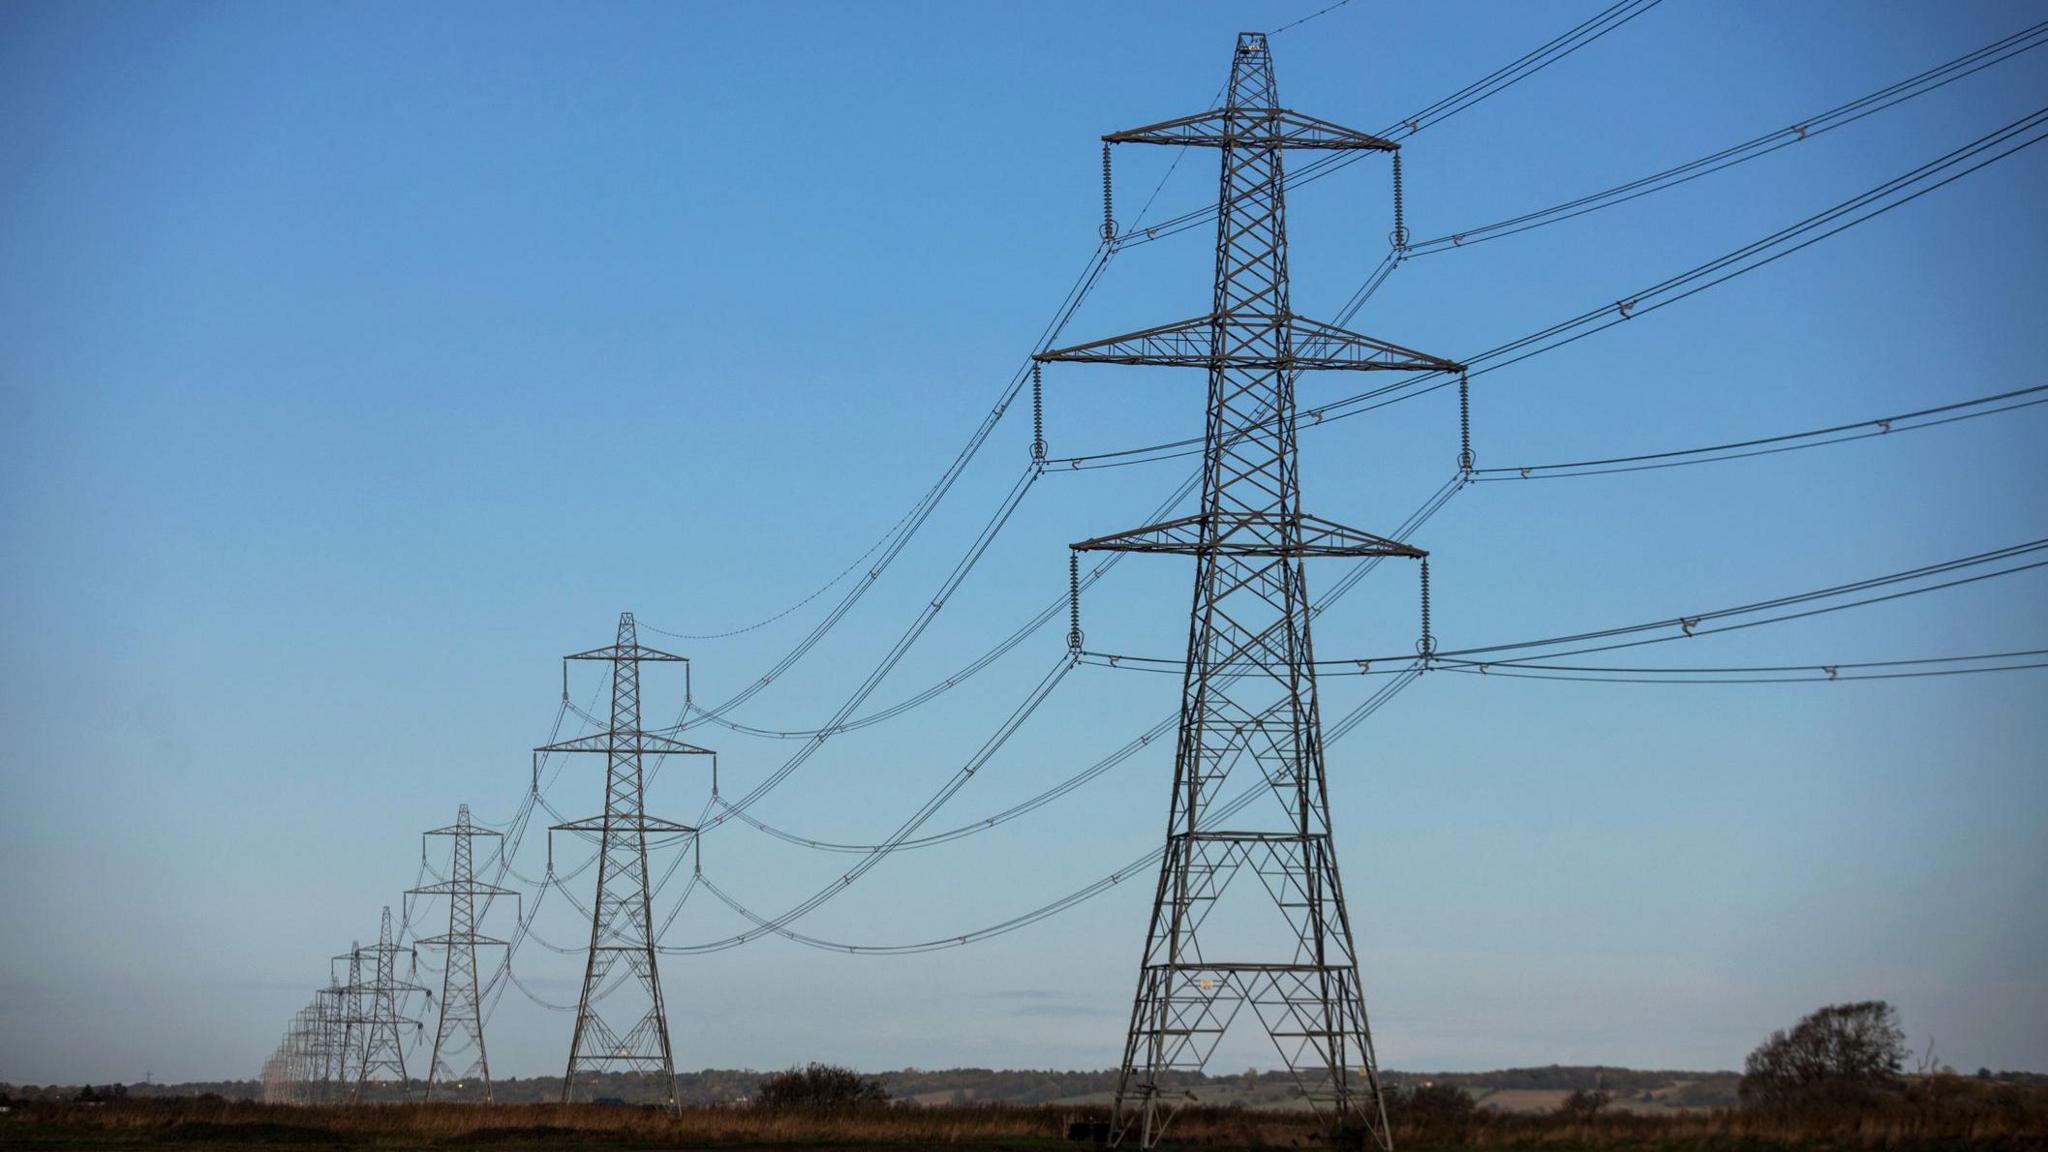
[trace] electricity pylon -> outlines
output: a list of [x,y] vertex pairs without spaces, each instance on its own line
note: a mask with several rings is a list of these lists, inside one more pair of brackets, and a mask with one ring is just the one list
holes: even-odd
[[354,986],[361,998],[357,1007],[364,1010],[355,1019],[363,1031],[351,1103],[363,1103],[369,1085],[379,1073],[395,1075],[402,1099],[410,1101],[410,1085],[404,1062],[404,1050],[400,1024],[411,1024],[418,1030],[421,1022],[402,1016],[399,997],[412,992],[428,992],[426,988],[396,975],[397,954],[409,950],[395,941],[390,907],[383,907],[379,943],[373,947],[356,949],[358,956],[352,959],[352,970],[359,979],[362,954],[368,953],[374,966],[373,983]]
[[[608,757],[604,814],[553,826],[550,832],[570,832],[598,838],[598,873],[587,962],[563,1087],[563,1102],[570,1102],[578,1072],[624,1071],[659,1074],[669,1110],[678,1107],[673,1057],[658,973],[647,852],[648,833],[691,835],[695,828],[645,815],[643,763],[644,755],[712,755],[711,751],[641,729],[640,663],[688,660],[638,644],[633,613],[621,613],[614,645],[565,656],[565,661],[603,661],[612,664],[611,726],[605,731],[541,747],[538,752],[597,753]],[[606,1023],[605,1014],[616,1020],[632,1020],[623,1033]],[[612,1002],[599,1011],[600,994]],[[614,969],[624,967],[625,973],[613,980]]]
[[321,1015],[323,998],[316,996],[315,1001],[293,1015],[283,1040],[263,1068],[263,1100],[267,1103],[304,1105],[316,1102],[322,1026]]
[[[1076,550],[1172,553],[1195,556],[1197,567],[1168,832],[1116,1096],[1111,1138],[1153,1146],[1177,1106],[1165,1096],[1169,1072],[1201,1069],[1247,1003],[1304,1093],[1328,1124],[1391,1148],[1353,941],[1332,845],[1303,560],[1309,557],[1423,557],[1416,548],[1302,513],[1297,469],[1295,377],[1302,370],[1460,371],[1461,365],[1295,315],[1290,309],[1282,156],[1287,149],[1396,151],[1395,143],[1279,107],[1265,35],[1239,35],[1224,107],[1103,137],[1104,142],[1210,147],[1221,151],[1221,180],[1212,309],[1205,316],[1040,354],[1038,361],[1199,367],[1209,374],[1200,513],[1078,543]],[[1262,776],[1272,798],[1228,819],[1208,809],[1231,770],[1243,764]],[[1257,884],[1230,886],[1248,868]]]
[[[417,943],[444,949],[443,982],[437,1029],[424,1091],[424,1100],[432,1102],[436,1087],[452,1080],[458,1089],[470,1078],[480,1078],[482,1102],[492,1104],[492,1089],[483,1029],[481,992],[475,955],[478,946],[504,946],[508,942],[479,934],[475,897],[519,896],[512,890],[474,880],[472,840],[479,836],[502,837],[499,832],[473,825],[467,804],[461,804],[455,824],[423,833],[423,850],[426,837],[444,836],[452,839],[448,880],[408,890],[408,895],[446,895],[449,900],[449,920],[446,934],[420,939]],[[445,1057],[474,1051],[459,1072],[446,1063]]]
[[314,1085],[311,1103],[324,1104],[332,1101],[334,1088],[344,1066],[343,1048],[345,1029],[342,1019],[343,1001],[340,994],[340,982],[331,978],[329,986],[320,990],[315,999],[318,1039],[317,1054],[314,1067]]
[[[332,1047],[323,1102],[346,1102],[354,1096],[353,1074],[360,1064],[360,1057],[369,1017],[365,1014],[362,978],[363,951],[359,943],[352,941],[350,951],[334,956],[330,962],[330,985],[323,993],[329,1003],[328,1025]],[[338,963],[345,964],[347,976],[343,978],[334,976],[331,968]]]

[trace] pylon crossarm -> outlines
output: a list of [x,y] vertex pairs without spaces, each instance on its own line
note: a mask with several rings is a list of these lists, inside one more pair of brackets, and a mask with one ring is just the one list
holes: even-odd
[[428,830],[421,835],[426,836],[491,836],[502,837],[504,833],[473,824],[456,824]]
[[1291,964],[1264,962],[1236,962],[1203,961],[1190,963],[1164,963],[1147,965],[1148,970],[1167,971],[1183,974],[1216,973],[1220,974],[1239,973],[1252,973],[1259,974],[1280,972],[1321,973],[1329,966],[1310,963]]
[[1211,315],[1192,318],[1069,347],[1036,354],[1033,359],[1039,362],[1062,362],[1140,364],[1174,366],[1207,367],[1212,360],[1215,318]]
[[1428,554],[1415,547],[1309,515],[1240,514],[1191,515],[1124,532],[1095,538],[1070,545],[1074,551],[1105,551],[1260,557],[1391,557],[1420,558]]
[[481,882],[472,881],[466,882],[446,881],[405,890],[408,895],[455,895],[518,896],[518,891]]
[[1316,117],[1282,108],[1229,107],[1216,109],[1102,136],[1107,143],[1140,143],[1206,147],[1289,148],[1324,150],[1350,150],[1397,151],[1399,145],[1387,139],[1344,127]]
[[599,816],[550,826],[550,831],[650,833],[693,833],[698,830],[691,826],[653,817],[626,818],[618,816],[605,817]]
[[478,934],[446,934],[420,938],[415,942],[423,945],[446,946],[461,946],[466,947],[471,944],[480,945],[510,946],[508,941]]
[[1466,365],[1297,315],[1289,316],[1296,368],[1367,370],[1417,370],[1455,372],[1465,371]]
[[600,732],[536,748],[537,752],[590,753],[616,753],[633,752],[658,755],[716,755],[713,751],[664,736],[646,732]]
[[1218,315],[1197,317],[1037,354],[1035,361],[1210,368],[1376,371],[1462,371],[1462,364],[1290,313],[1284,316],[1234,311],[1221,316],[1226,339],[1217,340]]
[[616,644],[568,655],[562,658],[568,660],[623,662],[627,661],[656,662],[689,662],[687,657],[668,653],[632,642],[624,644]]

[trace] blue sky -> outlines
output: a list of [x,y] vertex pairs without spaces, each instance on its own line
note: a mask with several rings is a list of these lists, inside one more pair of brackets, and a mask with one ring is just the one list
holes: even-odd
[[[1277,27],[1321,5],[362,6],[78,3],[0,6],[0,716],[11,735],[0,768],[0,1080],[252,1076],[288,1015],[418,873],[419,835],[468,802],[487,821],[510,816],[557,705],[560,654],[607,642],[619,610],[671,632],[713,632],[779,611],[849,564],[928,487],[994,401],[1095,242],[1099,133],[1203,108],[1223,79],[1235,31]],[[2048,1067],[2047,672],[1864,684],[1678,687],[1425,678],[1330,753],[1332,803],[1382,1064],[1412,1070],[1564,1062],[1724,1068],[1806,1009],[1847,998],[1891,998],[1915,1041],[1962,1067]],[[1855,420],[2044,382],[2048,150],[2033,149],[1748,277],[1474,383],[1474,444],[1484,465],[1651,451]],[[1428,526],[1438,635],[1451,647],[1630,623],[1871,576],[2048,535],[2048,407],[1900,437],[1707,467],[1467,490]],[[2035,5],[1667,4],[1404,146],[1410,226],[1433,236],[1604,188],[1801,119],[2032,24]],[[679,1065],[1108,1066],[1117,1060],[1150,892],[1143,877],[1057,918],[970,948],[902,958],[832,955],[777,940],[663,963]],[[2048,57],[2037,52],[1758,162],[1552,228],[1403,265],[1353,326],[1452,357],[1500,343],[1741,245],[2048,104]],[[883,943],[963,932],[1053,899],[1156,844],[1172,765],[1164,742],[1066,800],[987,834],[892,858],[799,926],[830,939]],[[1596,6],[1355,3],[1273,40],[1286,104],[1373,131],[1591,16]],[[835,840],[877,840],[970,754],[1062,651],[1056,624],[982,675],[901,719],[831,741],[754,810],[780,826]],[[1131,526],[1185,474],[1178,463],[1047,476],[874,702],[941,679],[1060,593],[1067,541]],[[1025,461],[1029,419],[1015,409],[910,548],[826,642],[734,718],[773,729],[821,723],[929,598]],[[1649,652],[1666,663],[1802,664],[2048,647],[2048,600],[2039,574]],[[1452,471],[1456,400],[1447,392],[1303,435],[1306,504],[1339,522],[1390,530]],[[1174,678],[1082,667],[932,825],[974,820],[1077,770],[1174,706]],[[1115,449],[1199,432],[1200,386],[1187,374],[1065,367],[1047,373],[1047,432],[1055,454]],[[1385,166],[1367,162],[1290,198],[1296,310],[1329,318],[1380,257],[1389,225]],[[1200,230],[1119,256],[1068,331],[1076,340],[1204,311],[1213,238]],[[1189,570],[1175,558],[1132,559],[1083,606],[1091,647],[1177,657]],[[755,908],[787,907],[848,866],[730,823],[703,838],[704,873]],[[1320,655],[1398,651],[1414,640],[1413,577],[1387,568],[1317,623]],[[821,615],[829,595],[769,627],[714,642],[645,638],[691,654],[699,699],[721,699],[760,676]],[[499,1074],[558,1072],[570,1021],[511,992],[489,1024]],[[730,793],[773,772],[794,745],[705,729]],[[1119,153],[1119,215],[1128,221],[1173,160],[1165,148]],[[1155,220],[1212,196],[1214,157],[1191,154],[1159,192]],[[542,997],[573,1001],[576,960],[526,946],[514,964]],[[706,801],[706,773],[672,764],[649,807],[688,820]],[[667,940],[716,940],[740,922],[700,891]],[[570,816],[600,803],[599,768],[574,764],[548,794]],[[1273,1064],[1249,1032],[1226,1043],[1219,1065]],[[578,926],[557,899],[534,931],[573,944]],[[681,683],[650,674],[651,712],[679,707]],[[1326,685],[1326,715],[1364,697],[1355,678]],[[1347,380],[1304,380],[1303,401],[1356,391]]]

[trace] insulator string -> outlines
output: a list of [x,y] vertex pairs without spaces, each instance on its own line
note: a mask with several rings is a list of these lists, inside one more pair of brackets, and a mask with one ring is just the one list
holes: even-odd
[[1402,170],[1402,159],[1398,150],[1392,157],[1392,186],[1394,221],[1394,228],[1390,239],[1392,247],[1398,257],[1405,252],[1408,246],[1408,233],[1405,227]]
[[1079,606],[1080,584],[1078,561],[1079,551],[1070,550],[1069,558],[1070,562],[1070,629],[1068,637],[1068,647],[1070,653],[1077,661],[1082,650],[1083,638],[1080,623]]
[[1466,373],[1461,371],[1459,381],[1460,424],[1460,450],[1458,458],[1458,466],[1461,476],[1469,480],[1476,464],[1470,445],[1470,422],[1469,383]]
[[1046,460],[1047,454],[1043,425],[1042,365],[1034,361],[1032,368],[1033,434],[1031,453],[1032,460],[1042,466]]
[[1420,563],[1420,587],[1421,633],[1416,650],[1422,657],[1426,669],[1435,651],[1435,646],[1431,622],[1431,608],[1429,566],[1428,558],[1424,556]]
[[1102,148],[1103,223],[1101,229],[1102,240],[1106,243],[1114,242],[1117,231],[1113,215],[1111,145],[1105,141]]

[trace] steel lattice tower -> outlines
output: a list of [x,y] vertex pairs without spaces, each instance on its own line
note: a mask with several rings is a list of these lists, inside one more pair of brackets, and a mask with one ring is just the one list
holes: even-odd
[[[367,1012],[356,1018],[363,1031],[352,1103],[363,1103],[370,1083],[380,1073],[394,1075],[403,1099],[410,1101],[410,1082],[406,1071],[400,1024],[409,1023],[421,1028],[420,1023],[402,1015],[399,1001],[402,994],[427,991],[423,986],[397,978],[397,955],[408,950],[394,940],[390,907],[383,907],[378,945],[356,951],[373,956],[374,982],[353,987],[367,1003]],[[353,960],[352,977],[360,973],[360,960]]]
[[363,952],[359,942],[352,942],[350,951],[333,957],[329,964],[346,963],[346,979],[330,977],[330,986],[323,992],[331,1004],[328,1021],[333,1046],[328,1071],[328,1095],[336,1102],[353,1098],[352,1071],[358,1067],[368,1019],[363,1010],[362,958]]
[[[473,1074],[480,1075],[482,1102],[493,1103],[489,1066],[484,1038],[480,987],[475,954],[477,946],[503,946],[508,942],[479,934],[476,897],[519,896],[512,890],[474,880],[472,840],[479,836],[502,837],[502,833],[473,825],[467,804],[461,804],[455,824],[423,833],[423,842],[428,837],[448,837],[451,841],[450,870],[446,881],[409,890],[408,895],[446,895],[450,901],[447,933],[417,941],[444,951],[443,983],[437,1028],[423,1099],[432,1102],[437,1085],[452,1079],[458,1087]],[[459,1072],[446,1064],[445,1057],[474,1050],[474,1054]]]
[[[713,755],[710,751],[641,729],[640,670],[641,662],[687,662],[686,658],[639,645],[632,612],[621,613],[614,645],[565,656],[566,661],[608,661],[613,669],[610,729],[542,747],[536,751],[596,753],[608,758],[604,814],[551,827],[598,838],[598,873],[588,957],[563,1088],[563,1102],[571,1100],[578,1072],[626,1071],[659,1074],[669,1109],[677,1108],[673,1056],[658,973],[647,852],[648,833],[691,835],[695,828],[645,815],[643,757],[648,754]],[[622,1010],[615,1004],[601,1012],[596,1001],[627,993],[629,983],[637,984],[638,995]],[[622,1032],[607,1023],[606,1015],[633,1022]]]
[[[1201,1069],[1247,1003],[1306,1095],[1328,1123],[1390,1148],[1353,940],[1332,845],[1303,560],[1309,557],[1422,557],[1418,549],[1302,513],[1297,468],[1295,377],[1303,369],[1458,371],[1460,365],[1294,315],[1290,309],[1282,158],[1287,149],[1395,151],[1395,143],[1280,108],[1265,35],[1239,35],[1223,108],[1102,137],[1106,141],[1218,148],[1221,166],[1213,305],[1209,315],[1038,355],[1040,361],[1200,367],[1208,372],[1202,504],[1197,514],[1082,542],[1074,549],[1184,554],[1197,561],[1169,826],[1116,1097],[1111,1139],[1154,1145],[1176,1106],[1166,1098],[1171,1072]],[[1228,820],[1209,818],[1209,805],[1232,769],[1248,766],[1262,777],[1272,795]],[[1249,869],[1254,883],[1230,884]]]
[[328,987],[320,990],[316,998],[317,1017],[319,1029],[318,1052],[315,1065],[315,1085],[312,1102],[318,1104],[330,1103],[334,1085],[339,1079],[344,1064],[343,1045],[346,1031],[343,1021],[344,1002],[341,998],[339,981],[331,979]]

